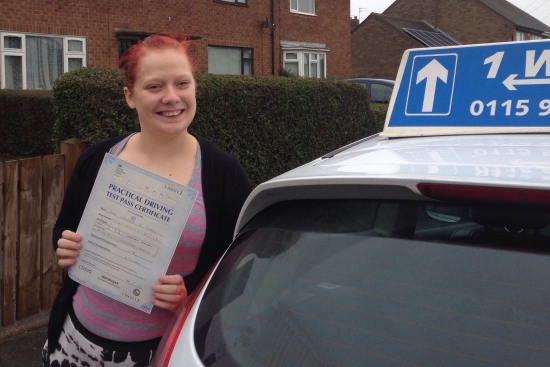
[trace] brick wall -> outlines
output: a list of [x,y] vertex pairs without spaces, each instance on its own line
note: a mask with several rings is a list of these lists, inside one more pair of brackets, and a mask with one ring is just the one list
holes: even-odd
[[[515,25],[477,0],[396,0],[383,14],[419,21],[425,20],[437,28],[439,28],[463,44],[490,43],[512,41],[515,29]],[[402,54],[406,49],[422,47],[394,28],[386,24],[380,19],[374,16],[369,16],[352,34],[352,67],[351,74],[355,77],[376,77],[394,79],[397,73]]]
[[368,77],[390,79],[395,79],[401,60],[402,55],[405,49],[418,47],[418,45],[405,35],[397,31],[378,17],[371,15],[353,32],[351,41],[352,47],[352,66],[351,73],[352,77]]
[[[254,56],[254,75],[271,75],[271,45],[270,28],[262,28],[259,23],[270,15],[270,0],[249,0],[249,6],[239,6],[214,0],[81,0],[77,3],[66,0],[3,0],[0,15],[0,31],[11,31],[87,37],[87,65],[91,67],[116,67],[118,56],[118,45],[115,28],[154,32],[165,31],[181,32],[202,38],[195,42],[198,62],[197,71],[207,71],[207,45],[231,46],[253,48]],[[290,0],[275,1],[275,68],[276,74],[281,63],[279,40],[324,43],[332,50],[327,53],[327,74],[349,76],[351,60],[349,18],[350,7],[349,0],[316,0],[316,17],[290,14]]]
[[449,34],[462,43],[467,44],[505,42],[513,40],[513,35],[515,28],[514,24],[477,0],[396,0],[383,14],[397,16],[409,19],[425,20]]
[[[290,0],[280,0],[275,2],[277,7],[276,22],[276,47],[279,43],[278,40],[317,43],[325,44],[331,50],[326,54],[327,60],[327,76],[347,77],[350,73],[351,57],[351,38],[349,18],[350,10],[350,0],[315,0],[316,15],[314,16],[290,13]],[[276,71],[281,66],[282,56],[279,49],[276,55],[277,62]]]

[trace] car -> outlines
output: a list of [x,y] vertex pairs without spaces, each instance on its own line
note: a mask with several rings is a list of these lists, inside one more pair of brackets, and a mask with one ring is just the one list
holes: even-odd
[[[548,55],[550,42],[510,43],[406,51],[383,131],[353,143],[257,186],[244,204],[236,227],[234,242],[181,309],[155,355],[155,366],[235,366],[546,366],[550,360],[550,121],[550,104],[544,84],[525,83],[529,88],[511,90],[503,83],[514,70],[526,71],[521,55]],[[460,95],[473,80],[477,80],[479,90]],[[498,57],[501,69],[497,70],[486,59]],[[534,67],[544,63],[527,57],[527,64]],[[425,75],[426,84],[417,83]],[[540,66],[537,75],[546,70]]]
[[351,79],[345,79],[346,81],[360,84],[367,89],[368,94],[372,103],[389,103],[392,93],[395,82],[396,81],[388,79],[366,78],[353,78]]

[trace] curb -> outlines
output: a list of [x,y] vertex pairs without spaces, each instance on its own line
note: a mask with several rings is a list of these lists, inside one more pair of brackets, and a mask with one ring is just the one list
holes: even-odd
[[50,310],[40,312],[36,315],[31,316],[15,323],[15,324],[5,327],[0,327],[0,343],[19,335],[29,332],[42,327],[47,326],[50,314]]

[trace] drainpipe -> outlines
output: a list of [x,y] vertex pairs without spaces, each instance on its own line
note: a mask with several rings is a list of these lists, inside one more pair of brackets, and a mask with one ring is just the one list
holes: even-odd
[[271,55],[272,73],[273,77],[275,74],[275,37],[274,32],[275,28],[274,9],[274,0],[271,0],[271,29],[271,35],[270,33],[271,39]]

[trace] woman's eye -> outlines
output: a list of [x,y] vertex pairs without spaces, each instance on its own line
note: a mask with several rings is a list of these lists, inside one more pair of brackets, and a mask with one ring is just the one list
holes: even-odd
[[149,90],[154,90],[159,88],[159,86],[157,85],[151,85],[146,88]]
[[178,83],[180,84],[178,85],[187,85],[191,83],[188,81],[182,81]]

